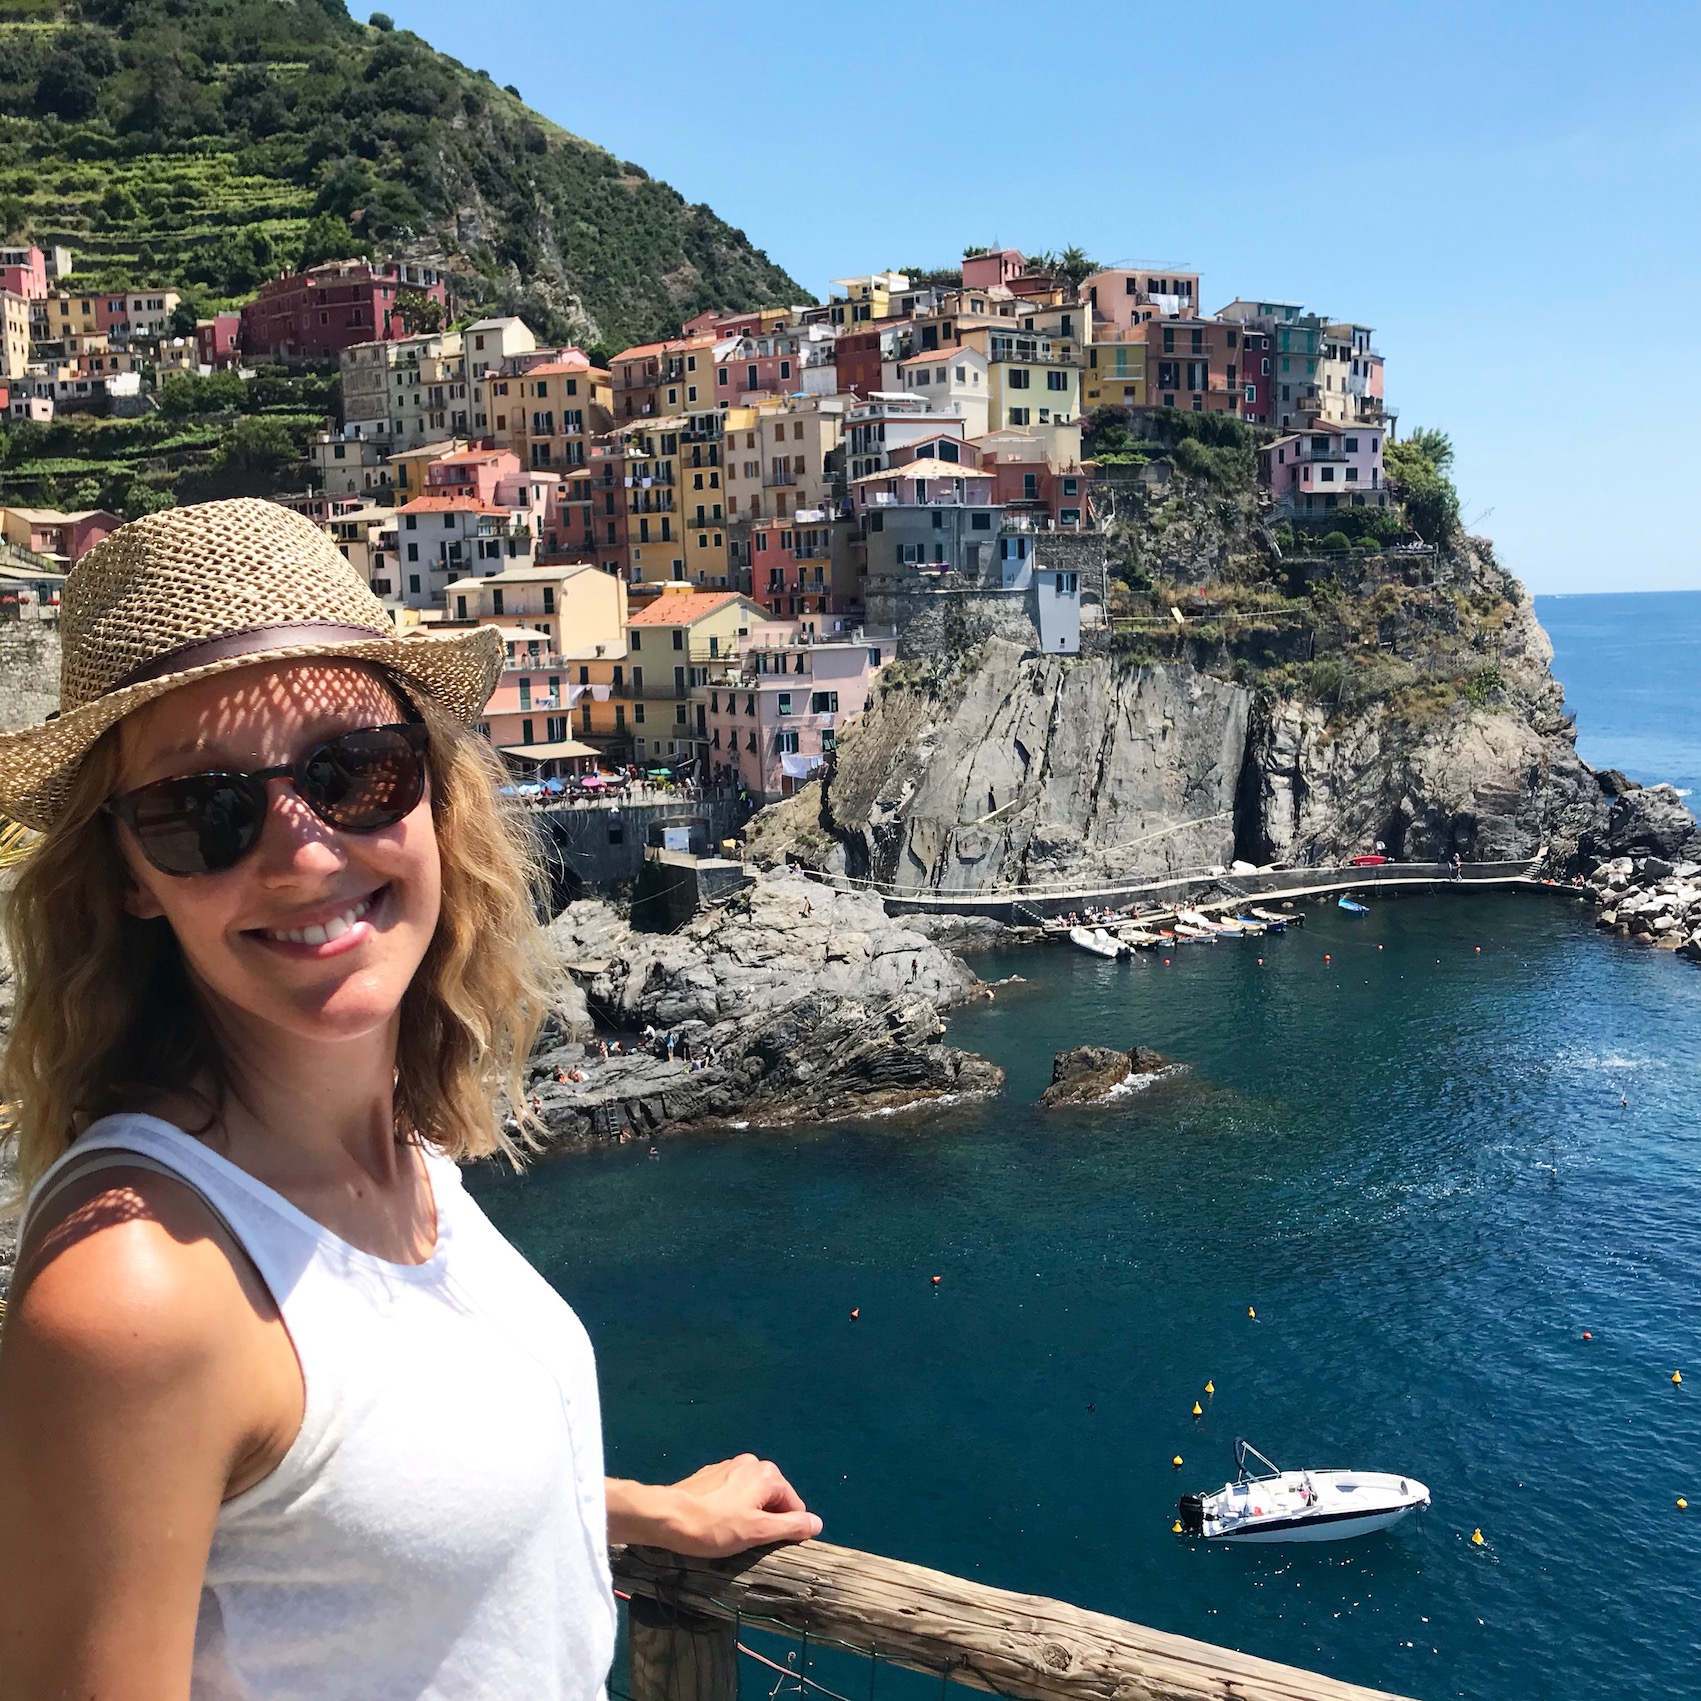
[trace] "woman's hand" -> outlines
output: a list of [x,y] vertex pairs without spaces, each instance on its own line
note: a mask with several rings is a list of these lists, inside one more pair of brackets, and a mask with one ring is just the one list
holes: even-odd
[[707,1558],[726,1557],[756,1547],[811,1539],[820,1533],[822,1520],[808,1511],[800,1497],[774,1464],[746,1454],[704,1467],[676,1484],[661,1486],[610,1478],[606,1484],[610,1542],[660,1547],[684,1555]]

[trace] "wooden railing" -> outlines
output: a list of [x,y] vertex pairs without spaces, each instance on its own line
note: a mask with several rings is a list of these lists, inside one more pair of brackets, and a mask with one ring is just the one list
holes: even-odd
[[1045,1598],[1009,1592],[910,1564],[817,1541],[715,1561],[694,1560],[650,1548],[616,1548],[611,1554],[616,1587],[629,1596],[630,1701],[734,1701],[737,1697],[740,1626],[788,1632],[947,1681],[1025,1701],[1391,1701],[1382,1693]]

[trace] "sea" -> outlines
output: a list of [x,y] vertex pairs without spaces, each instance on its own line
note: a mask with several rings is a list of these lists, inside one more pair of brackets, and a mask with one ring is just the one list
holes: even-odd
[[[598,1349],[610,1472],[661,1481],[746,1449],[776,1459],[839,1543],[1044,1595],[1412,1697],[1529,1700],[1701,1696],[1701,969],[1595,931],[1587,908],[1556,897],[1466,894],[1375,902],[1362,918],[1316,903],[1285,936],[1184,947],[1119,965],[1055,947],[997,951],[975,961],[997,996],[953,1016],[950,1037],[1009,1070],[1002,1098],[826,1127],[691,1138],[540,1160],[521,1178],[487,1171],[474,1183],[488,1210],[580,1312]],[[1586,758],[1645,780],[1701,785],[1701,595],[1541,599]],[[1429,1485],[1434,1504],[1389,1532],[1338,1544],[1217,1549],[1172,1533],[1176,1496],[1227,1481],[1238,1436],[1283,1465],[1397,1470]],[[1080,1043],[1153,1046],[1176,1063],[1149,1086],[1098,1110],[1041,1111],[1053,1053]],[[902,1677],[811,1666],[836,1694],[900,1701]],[[745,1660],[744,1696],[798,1693],[795,1682]]]

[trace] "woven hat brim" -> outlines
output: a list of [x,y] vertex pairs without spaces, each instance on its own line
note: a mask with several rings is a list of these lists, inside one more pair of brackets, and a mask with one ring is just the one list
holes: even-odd
[[243,668],[325,658],[377,663],[428,695],[450,715],[469,727],[479,722],[503,666],[504,644],[494,627],[391,638],[315,642],[227,658],[114,691],[42,725],[0,733],[0,815],[41,831],[49,829],[65,806],[78,765],[105,731],[144,705],[186,685]]

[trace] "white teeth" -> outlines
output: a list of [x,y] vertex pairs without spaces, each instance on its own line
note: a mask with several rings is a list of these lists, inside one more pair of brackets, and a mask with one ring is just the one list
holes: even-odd
[[373,894],[327,922],[293,930],[267,930],[265,936],[276,941],[300,944],[319,945],[338,938],[350,931],[355,924],[366,916],[374,906],[377,894]]

